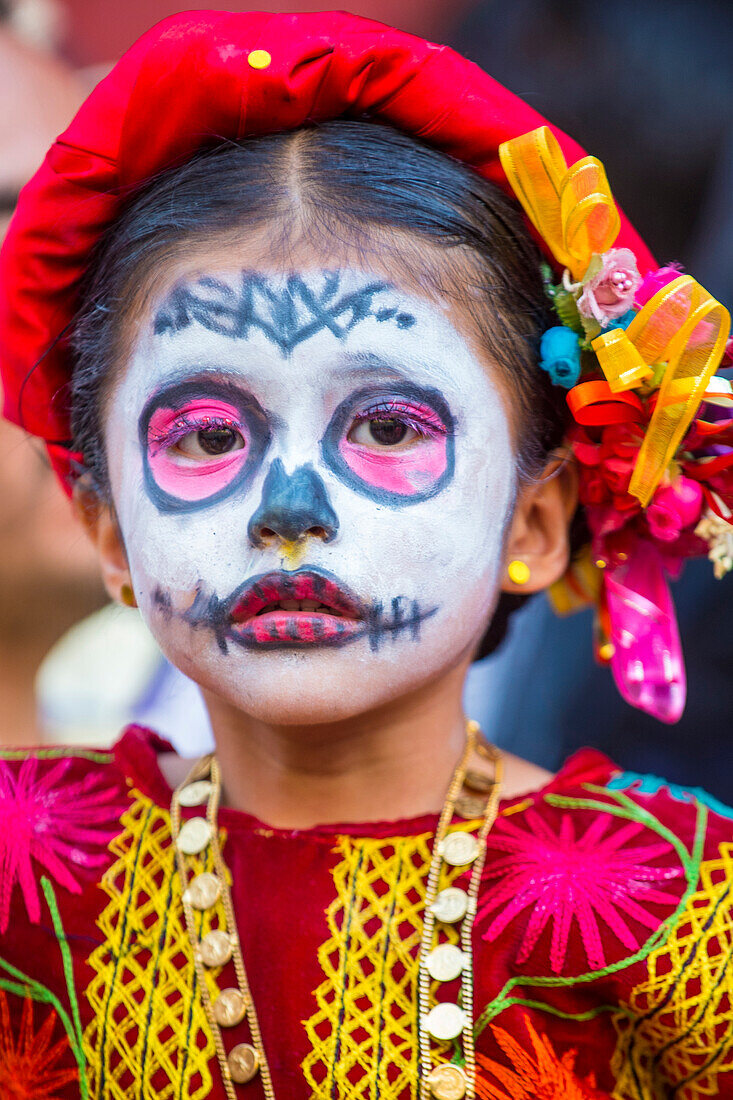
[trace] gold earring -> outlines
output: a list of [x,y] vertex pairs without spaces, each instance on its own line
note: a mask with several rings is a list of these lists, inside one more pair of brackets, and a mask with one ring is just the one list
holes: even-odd
[[120,599],[123,605],[130,607],[138,607],[133,588],[127,583],[121,585],[120,594]]
[[507,572],[510,579],[513,583],[519,586],[523,586],[529,581],[531,574],[529,567],[524,561],[518,560],[512,560],[507,567]]

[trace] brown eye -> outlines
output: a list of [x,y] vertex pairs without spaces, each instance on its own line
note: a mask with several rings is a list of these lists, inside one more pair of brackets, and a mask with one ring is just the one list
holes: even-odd
[[406,442],[411,442],[418,437],[418,433],[401,419],[384,417],[364,420],[355,425],[349,435],[350,441],[367,446],[393,447]]
[[191,432],[180,439],[177,446],[179,451],[184,455],[191,458],[214,457],[244,448],[245,443],[241,435],[234,428],[222,427],[213,427]]

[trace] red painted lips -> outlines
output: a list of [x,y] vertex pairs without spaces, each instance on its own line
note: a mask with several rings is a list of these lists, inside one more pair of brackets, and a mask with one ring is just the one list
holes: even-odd
[[237,597],[230,614],[230,632],[239,643],[251,648],[339,645],[352,640],[363,631],[365,615],[361,601],[327,574],[310,571],[292,573],[274,572],[253,579]]

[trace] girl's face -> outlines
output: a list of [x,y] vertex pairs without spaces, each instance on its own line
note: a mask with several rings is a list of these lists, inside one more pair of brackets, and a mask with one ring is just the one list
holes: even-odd
[[209,691],[257,718],[289,723],[344,719],[377,706],[433,680],[465,658],[480,637],[493,611],[502,566],[503,535],[514,492],[514,459],[504,398],[470,344],[469,329],[443,303],[410,293],[376,273],[350,269],[244,270],[228,257],[226,264],[197,269],[160,294],[141,318],[129,362],[108,404],[106,435],[112,491],[138,605],[169,660]]

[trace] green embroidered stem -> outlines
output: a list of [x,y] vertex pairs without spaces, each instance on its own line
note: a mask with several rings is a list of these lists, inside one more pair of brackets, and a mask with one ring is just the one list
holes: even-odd
[[79,1081],[81,1093],[81,1100],[86,1100],[87,1094],[87,1068],[82,1037],[82,1030],[74,979],[72,959],[52,884],[47,876],[41,876],[40,881],[51,915],[55,932],[59,943],[70,1006],[74,1025],[75,1039],[72,1046],[79,1070]]
[[[555,976],[515,976],[509,979],[499,993],[484,1009],[475,1023],[474,1033],[477,1038],[492,1019],[517,1000],[506,995],[517,986],[553,988],[590,982],[617,972],[645,959],[666,936],[669,930],[677,921],[698,881],[708,814],[705,804],[698,803],[693,849],[690,854],[680,840],[647,811],[637,805],[622,792],[611,791],[606,788],[586,785],[587,789],[607,794],[621,804],[616,806],[590,799],[580,799],[557,795],[545,795],[550,804],[562,807],[599,810],[622,818],[641,822],[668,841],[677,853],[683,865],[687,886],[675,910],[648,938],[640,949],[632,955],[597,970],[569,977]],[[551,1013],[555,1011],[551,1006],[539,1002],[535,1005]]]
[[[647,811],[638,806],[622,792],[608,791],[607,793],[622,805],[615,806],[591,799],[584,799],[550,794],[545,797],[548,803],[559,808],[586,809],[598,811],[645,825],[669,843],[677,853],[687,874],[692,864],[692,857],[678,837]],[[594,788],[605,793],[607,788]],[[627,804],[625,810],[623,803]]]
[[26,750],[14,750],[4,749],[0,750],[0,759],[13,760],[23,760],[31,756],[41,759],[52,759],[63,757],[86,759],[95,762],[104,764],[112,762],[113,758],[112,753],[90,750],[59,748],[57,749],[36,749],[32,751]]
[[[56,1012],[63,1025],[73,1052],[75,1038],[73,1024],[60,1002],[53,992],[31,978],[0,957],[0,966],[24,983],[20,985],[0,977],[0,988],[17,994],[22,997],[30,996],[32,1000],[42,1003],[50,1004]],[[87,1100],[88,1094],[86,1080],[82,1083],[80,1079],[80,1086],[84,1100]]]
[[[518,1005],[544,1012],[563,1019],[581,1022],[592,1019],[607,1012],[623,1013],[633,1019],[634,1013],[625,1006],[615,1005],[601,1005],[580,1013],[569,1013],[544,1002],[521,998],[506,998],[497,1009],[494,1016],[514,1005]],[[475,1038],[479,1035],[478,1022],[475,1029]]]

